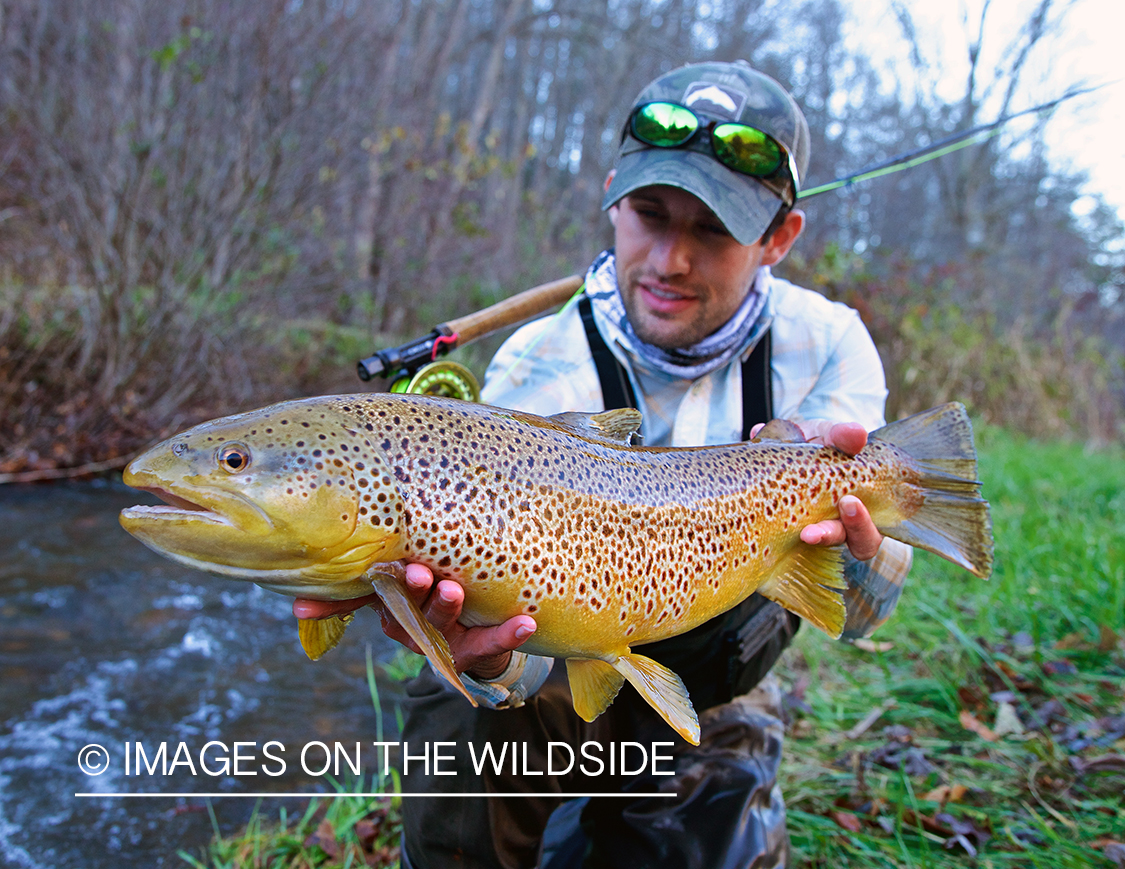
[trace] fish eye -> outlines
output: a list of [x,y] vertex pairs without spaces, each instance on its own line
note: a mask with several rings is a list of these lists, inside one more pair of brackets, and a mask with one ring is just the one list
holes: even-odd
[[243,445],[236,443],[231,443],[223,446],[218,450],[217,459],[220,468],[229,473],[239,473],[244,471],[248,468],[251,459],[249,450]]

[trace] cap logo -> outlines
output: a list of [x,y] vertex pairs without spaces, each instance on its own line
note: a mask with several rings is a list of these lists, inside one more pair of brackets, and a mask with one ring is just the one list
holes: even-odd
[[697,82],[688,86],[683,99],[683,104],[691,109],[704,112],[708,114],[735,118],[739,117],[745,104],[745,94],[733,89],[723,87],[711,82]]

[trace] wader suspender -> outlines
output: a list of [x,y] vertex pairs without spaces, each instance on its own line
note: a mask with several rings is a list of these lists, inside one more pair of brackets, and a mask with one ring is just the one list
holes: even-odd
[[[778,605],[755,594],[728,613],[719,639],[722,657],[726,663],[725,684],[715,686],[712,705],[729,701],[734,695],[744,693],[764,677],[793,635],[799,622]],[[613,355],[596,326],[589,297],[583,293],[578,302],[578,308],[601,386],[605,410],[638,406],[635,394],[624,367]],[[742,440],[749,440],[752,427],[759,422],[767,422],[773,418],[772,385],[770,370],[771,334],[768,329],[742,365]],[[690,637],[707,626],[702,625],[682,637]],[[662,643],[675,643],[677,637]]]

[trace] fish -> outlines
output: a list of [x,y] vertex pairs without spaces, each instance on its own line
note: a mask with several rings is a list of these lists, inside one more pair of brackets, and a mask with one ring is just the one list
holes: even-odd
[[[964,407],[953,402],[873,431],[865,448],[852,458],[836,449],[804,442],[793,423],[772,422],[752,442],[693,448],[657,448],[638,445],[641,413],[629,408],[590,414],[571,412],[546,417],[448,398],[370,393],[294,400],[204,423],[150,448],[125,468],[124,483],[160,497],[162,505],[128,507],[119,514],[122,527],[153,550],[191,567],[253,582],[284,595],[324,600],[352,599],[375,592],[440,673],[471,701],[444,640],[405,591],[403,563],[418,562],[464,586],[463,625],[495,625],[523,612],[535,618],[538,628],[521,649],[565,660],[576,712],[590,722],[606,709],[627,680],[687,741],[698,744],[698,720],[680,676],[632,648],[686,632],[758,592],[837,638],[845,618],[842,548],[808,545],[798,537],[803,526],[838,516],[836,504],[845,493],[860,497],[883,535],[936,553],[982,578],[991,573],[993,544],[988,504],[981,496],[971,425]],[[340,641],[349,619],[299,620],[301,644],[314,660]]]

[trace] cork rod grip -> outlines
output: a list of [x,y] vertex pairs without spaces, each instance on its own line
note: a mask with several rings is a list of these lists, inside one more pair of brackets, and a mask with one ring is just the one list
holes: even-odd
[[459,337],[455,346],[461,346],[497,330],[522,323],[566,302],[582,284],[582,277],[571,276],[534,287],[477,312],[442,324],[438,327],[438,331],[453,333]]

